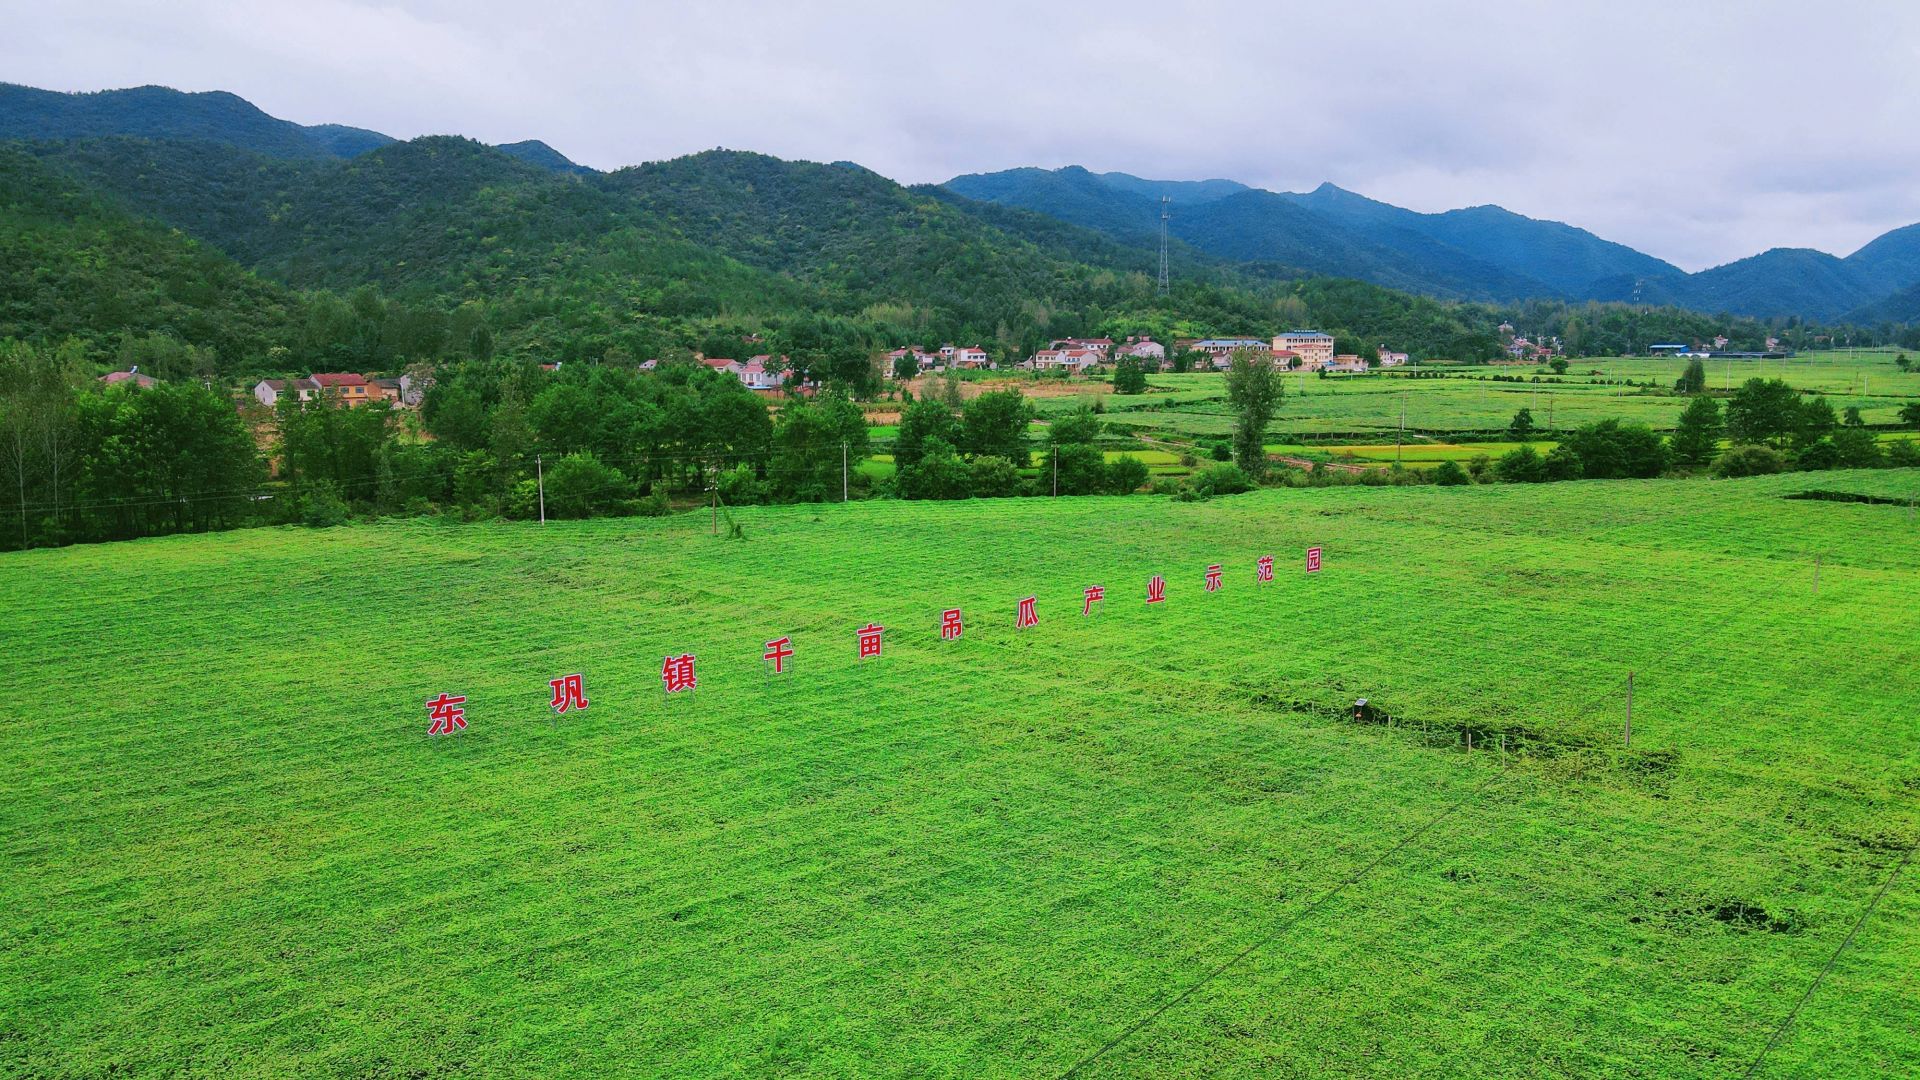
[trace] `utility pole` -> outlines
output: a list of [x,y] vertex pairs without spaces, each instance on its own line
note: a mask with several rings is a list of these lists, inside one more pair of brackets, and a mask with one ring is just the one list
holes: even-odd
[[1167,296],[1170,291],[1170,285],[1168,255],[1168,223],[1170,216],[1171,196],[1161,196],[1158,281],[1157,291],[1160,296]]
[[1396,440],[1396,466],[1400,465],[1402,460],[1401,449],[1404,440],[1405,426],[1405,398],[1403,392],[1400,399],[1399,429]]
[[1624,745],[1629,749],[1631,744],[1631,722],[1633,698],[1634,674],[1631,670],[1627,679],[1626,702],[1626,715],[1624,731]]
[[848,501],[848,444],[843,440],[843,503]]
[[1058,492],[1058,469],[1059,447],[1056,445],[1054,449],[1053,462],[1052,495],[1057,498]]
[[711,534],[717,537],[717,477],[710,487],[711,499]]
[[537,485],[539,494],[539,520],[541,524],[545,525],[543,464],[541,455],[536,454]]

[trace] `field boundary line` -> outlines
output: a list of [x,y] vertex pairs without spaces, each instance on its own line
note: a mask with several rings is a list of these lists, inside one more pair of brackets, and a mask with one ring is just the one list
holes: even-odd
[[1278,939],[1388,860],[1454,814],[1494,782],[1507,774],[1505,769],[1498,769],[1472,787],[1453,802],[1323,893],[1276,927],[1205,973],[1185,989],[1131,1024],[1060,1074],[1060,1080],[1078,1076],[1081,1072],[1264,946]]
[[1840,957],[1850,946],[1912,857],[1915,849],[1910,845],[1863,911],[1845,938],[1835,950],[1758,1055],[1742,1075],[1745,1079],[1757,1076],[1766,1059],[1788,1032],[1804,1007],[1821,985]]

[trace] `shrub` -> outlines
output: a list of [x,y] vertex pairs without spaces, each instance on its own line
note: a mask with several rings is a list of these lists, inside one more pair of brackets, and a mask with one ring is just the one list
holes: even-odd
[[338,490],[331,482],[321,481],[312,484],[302,497],[301,520],[304,525],[315,528],[325,528],[344,524],[351,520],[351,510],[340,496]]
[[1715,474],[1724,478],[1732,478],[1779,473],[1785,469],[1785,460],[1778,452],[1769,447],[1758,445],[1742,445],[1732,447],[1720,456],[1714,467]]
[[1884,456],[1873,434],[1862,427],[1845,427],[1835,432],[1829,440],[1835,452],[1837,466],[1843,468],[1875,468],[1884,464]]
[[1433,472],[1433,481],[1440,486],[1458,486],[1467,485],[1472,482],[1468,474],[1460,465],[1453,461],[1449,460],[1442,462]]
[[1186,488],[1199,498],[1240,493],[1251,490],[1254,486],[1251,480],[1238,465],[1228,462],[1209,466],[1192,477]]
[[570,454],[545,470],[546,517],[561,519],[585,518],[605,513],[624,497],[627,487],[626,477],[618,470],[602,463],[590,453]]
[[1524,444],[1501,456],[1493,468],[1498,479],[1507,483],[1543,483],[1547,478],[1543,461],[1531,445]]
[[1147,466],[1138,459],[1129,455],[1122,455],[1107,465],[1107,490],[1114,494],[1132,494],[1147,483],[1149,472]]
[[969,485],[973,495],[982,498],[995,498],[1010,497],[1020,494],[1021,482],[1017,469],[1011,461],[1004,457],[987,455],[974,458],[969,467]]

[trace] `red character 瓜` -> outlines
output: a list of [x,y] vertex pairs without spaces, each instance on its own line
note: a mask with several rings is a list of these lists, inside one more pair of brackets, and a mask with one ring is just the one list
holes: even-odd
[[1038,620],[1035,609],[1036,597],[1031,596],[1021,599],[1018,604],[1016,619],[1016,628],[1022,629],[1037,625]]
[[550,706],[556,713],[563,714],[572,709],[585,710],[590,705],[584,694],[584,686],[583,675],[577,673],[550,680],[552,695]]
[[870,623],[857,631],[858,641],[858,658],[862,660],[871,657],[880,657],[882,652],[882,635],[885,628],[873,623]]
[[962,612],[959,608],[943,610],[940,628],[940,635],[943,640],[957,640],[962,637],[963,629]]
[[1214,564],[1207,567],[1205,578],[1205,591],[1210,592],[1219,591],[1222,586],[1222,569],[1220,564]]
[[662,668],[662,677],[666,693],[672,693],[696,690],[697,684],[694,654],[689,653],[676,656],[666,656]]
[[454,696],[443,692],[436,697],[426,702],[430,716],[429,735],[449,734],[457,730],[464,730],[467,726],[462,705],[468,700],[463,696]]
[[763,660],[771,662],[774,675],[782,674],[785,670],[785,661],[793,655],[793,651],[790,645],[790,636],[782,637],[766,642]]
[[1093,604],[1104,601],[1104,587],[1099,585],[1092,585],[1084,589],[1083,616],[1089,615]]
[[1148,584],[1146,603],[1151,604],[1165,602],[1165,582],[1161,575],[1156,574],[1150,580]]

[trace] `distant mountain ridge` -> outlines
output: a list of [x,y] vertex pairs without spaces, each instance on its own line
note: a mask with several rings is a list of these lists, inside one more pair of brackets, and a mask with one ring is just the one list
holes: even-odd
[[1490,204],[1429,214],[1408,210],[1325,183],[1308,193],[1270,192],[1227,180],[1161,181],[1070,166],[1053,170],[1023,168],[955,177],[943,186],[964,198],[1037,211],[1133,244],[1152,243],[1158,234],[1161,195],[1172,197],[1169,232],[1204,254],[1246,263],[1274,262],[1445,298],[1500,301],[1542,298],[1636,302],[1760,317],[1795,315],[1824,321],[1843,318],[1909,322],[1920,317],[1920,224],[1893,230],[1844,258],[1806,249],[1777,249],[1693,274],[1655,257],[1562,222],[1534,219]]
[[[57,140],[112,136],[213,141],[277,158],[307,160],[355,157],[397,141],[377,131],[337,124],[302,125],[271,116],[243,98],[225,91],[185,92],[157,85],[86,93],[66,93],[0,82],[0,139]],[[499,146],[504,152],[551,171],[576,174],[594,171],[575,163],[538,139]]]

